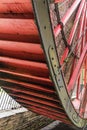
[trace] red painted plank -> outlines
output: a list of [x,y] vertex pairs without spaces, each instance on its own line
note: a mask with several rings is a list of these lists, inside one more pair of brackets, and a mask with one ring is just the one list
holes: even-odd
[[[65,118],[67,118],[65,114],[65,113],[62,112],[58,109],[54,110],[56,109],[53,109],[50,107],[44,105],[38,104],[40,103],[35,103],[31,101],[29,101],[29,102],[25,100],[17,99],[18,102],[23,103],[24,106],[27,107],[31,106],[39,108],[41,110],[48,111],[52,113],[51,115],[57,116],[63,118],[67,119]],[[28,105],[26,105],[27,102]]]
[[51,114],[49,111],[45,111],[42,109],[36,108],[38,107],[32,107],[34,106],[30,107],[29,105],[29,108],[32,108],[30,109],[37,113],[44,115],[46,115],[46,116],[55,120],[59,120],[66,123],[67,124],[71,125],[71,123],[66,116],[66,118],[60,118],[61,114],[60,116],[54,116],[51,111]]
[[19,99],[23,99],[28,101],[29,100],[30,101],[34,101],[38,103],[44,104],[45,106],[45,104],[52,107],[53,105],[54,108],[58,108],[58,103],[53,102],[51,101],[45,100],[31,96],[28,96],[20,94],[21,95],[14,93],[10,93],[8,90],[8,94],[11,94],[9,95],[15,98],[15,99],[18,98]]
[[45,57],[44,56],[43,51],[40,44],[29,43],[19,42],[6,41],[2,41],[1,39],[0,44],[0,55],[2,56],[6,56],[16,58],[28,60],[40,61],[41,62],[45,61]]
[[3,86],[4,89],[9,91],[10,89],[12,93],[20,94],[18,93],[23,94],[24,94],[28,96],[28,95],[31,96],[32,96],[44,99],[51,100],[52,101],[56,101],[58,104],[59,101],[56,95],[51,96],[51,95],[45,92],[45,94],[43,91],[41,92],[38,90],[27,89],[22,87],[23,88],[21,88],[17,86],[15,88],[12,86]]
[[0,0],[0,13],[33,13],[33,10],[31,0]]
[[59,105],[57,109],[55,109],[55,108],[50,106],[50,108],[48,105],[44,105],[40,103],[32,102],[34,101],[29,101],[22,99],[16,99],[17,101],[18,102],[22,104],[23,104],[23,106],[27,107],[27,108],[32,105],[33,106],[34,106],[47,110],[45,111],[49,111],[50,110],[53,114],[53,112],[57,114],[61,113],[59,114],[64,115],[65,115],[65,113],[61,108]]
[[31,42],[36,43],[36,42],[38,43],[40,41],[38,31],[36,26],[34,22],[34,20],[30,19],[0,19],[0,39],[10,40],[19,41]]
[[17,87],[17,86],[21,88],[25,88],[35,90],[41,91],[51,94],[55,94],[54,90],[52,88],[48,88],[48,86],[43,86],[35,84],[26,83],[13,80],[8,79],[4,78],[6,79],[2,78],[0,78],[0,82],[1,86],[12,86]]
[[34,16],[31,14],[25,13],[27,14],[19,13],[2,13],[4,14],[0,13],[0,18],[4,18],[7,19],[5,18],[16,19],[34,19]]
[[15,79],[19,81],[22,81],[28,83],[28,82],[36,84],[48,86],[53,87],[54,85],[51,80],[47,78],[34,76],[27,74],[20,74],[22,73],[8,71],[4,69],[5,70],[1,69],[0,70],[1,77],[2,75],[4,79],[4,77],[10,77],[10,79],[14,79],[15,81]]
[[[70,124],[70,122],[67,117],[67,116],[60,114],[59,113],[61,112],[57,113],[53,112],[49,110],[46,110],[46,108],[42,109],[38,106],[39,107],[32,105],[30,105],[30,103],[27,107],[28,108],[30,109],[31,107],[31,110],[36,111],[36,113],[40,113],[41,111],[42,115],[46,114],[46,116],[50,117],[47,115],[50,115],[52,119],[54,119],[56,118],[57,121],[59,117],[60,121],[61,120],[66,122]],[[18,101],[22,103],[23,102],[24,102],[23,100],[19,100],[18,98]],[[26,108],[26,104],[27,103],[28,104],[26,101],[25,101],[26,103],[24,104],[23,104]],[[53,117],[54,118],[52,118],[52,117]]]
[[47,64],[35,62],[22,60],[11,58],[4,57],[0,57],[0,60],[1,68],[5,68],[5,69],[10,71],[17,72],[25,74],[27,74],[31,75],[44,77],[49,78],[49,71],[46,65]]

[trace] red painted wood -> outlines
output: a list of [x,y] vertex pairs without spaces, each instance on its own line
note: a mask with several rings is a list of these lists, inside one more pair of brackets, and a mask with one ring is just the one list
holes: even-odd
[[73,88],[77,79],[79,75],[80,71],[81,68],[83,63],[86,56],[87,48],[87,43],[86,45],[83,50],[84,50],[82,53],[77,65],[73,73],[71,78],[67,87],[68,88],[68,92],[71,92],[69,91],[73,90]]
[[44,94],[43,90],[41,93],[39,90],[35,90],[35,91],[31,89],[22,88],[22,90],[20,87],[16,86],[15,88],[11,86],[5,86],[7,87],[3,86],[4,89],[7,90],[11,90],[13,92],[17,93],[18,95],[18,93],[27,95],[28,97],[28,95],[40,98],[45,99],[52,101],[56,101],[58,104],[58,102],[57,96],[53,95],[55,96],[52,96],[49,94],[45,92]]
[[39,107],[41,110],[41,108],[47,110],[45,111],[49,111],[49,110],[53,113],[59,114],[64,116],[65,114],[61,108],[61,107],[56,109],[53,107],[46,105],[45,105],[31,101],[29,101],[22,99],[17,99],[17,101],[23,103],[23,106],[27,107],[32,105],[33,106]]
[[4,41],[1,40],[0,43],[0,54],[1,56],[5,56],[17,58],[22,59],[34,61],[38,61],[43,62],[45,61],[45,59],[42,48],[41,47],[40,43],[38,44],[30,43],[18,42]]
[[15,13],[1,13],[0,16],[0,18],[3,18],[8,19],[6,18],[15,19],[29,19],[29,18],[33,19],[34,17],[34,15],[26,13],[19,13],[21,14]]
[[48,86],[44,86],[36,84],[26,83],[19,81],[21,82],[14,80],[4,78],[0,78],[0,84],[3,86],[7,86],[5,85],[9,86],[12,86],[17,87],[17,86],[21,88],[21,89],[24,88],[36,90],[42,91],[50,94],[54,94],[55,93],[53,89],[54,88],[49,88]]
[[[32,111],[32,108],[37,111],[37,113],[42,112],[44,114],[45,113],[46,114],[46,117],[48,114],[54,117],[54,118],[56,118],[56,120],[59,120],[58,118],[61,118],[60,120],[62,120],[63,121],[66,120],[66,122],[70,124],[70,121],[68,121],[68,118],[63,115],[58,113],[52,112],[52,110],[50,111],[45,108],[44,109],[41,109],[40,106],[34,106],[34,105],[28,103],[26,100],[20,100],[18,99],[19,102],[25,102],[25,104],[23,104],[26,107],[26,106],[28,107],[31,108]],[[26,105],[26,104],[29,104],[29,105]],[[51,113],[53,113],[52,115]],[[38,111],[37,110],[38,110]],[[49,116],[48,117],[49,117]]]
[[0,0],[0,13],[24,13],[33,14],[33,10],[31,0]]
[[[41,104],[45,104],[51,106],[51,107],[54,106],[52,107],[57,108],[58,106],[56,102],[48,101],[50,100],[45,100],[41,98],[33,97],[35,96],[31,96],[27,95],[29,96],[25,95],[20,94],[20,95],[16,93],[10,93],[11,96],[16,97],[20,99],[24,99],[28,101],[28,100],[38,102],[36,103],[40,102]],[[8,91],[8,93],[9,93],[9,92]]]
[[11,58],[4,57],[0,57],[0,60],[1,68],[5,68],[5,69],[10,71],[17,72],[25,74],[28,74],[36,76],[47,77],[45,78],[49,77],[49,72],[47,67],[46,64],[42,63],[35,62],[22,60]]
[[[72,43],[73,39],[75,35],[75,33],[77,29],[79,22],[79,20],[81,16],[81,14],[83,14],[82,17],[81,23],[82,22],[81,26],[81,30],[79,34],[79,37],[77,38],[81,37],[82,30],[84,18],[86,8],[85,5],[85,1],[83,0],[80,5],[78,10],[76,16],[74,23],[69,36],[68,43],[70,46]],[[67,47],[64,51],[63,55],[60,62],[61,62],[62,65],[67,56],[69,52],[69,50]]]
[[5,70],[1,69],[0,68],[0,73],[2,77],[6,77],[4,76],[10,77],[10,79],[17,79],[19,81],[27,82],[28,84],[28,82],[41,85],[50,86],[50,87],[54,86],[54,85],[50,79],[42,77],[38,77],[33,75],[26,74],[22,74],[17,72],[14,72],[10,71],[12,70],[8,71],[4,69]]
[[28,19],[0,19],[0,39],[7,40],[22,41],[34,42],[34,43],[38,42],[37,43],[39,42],[39,38],[37,28],[35,24],[34,20],[30,19],[26,20]]
[[[77,0],[79,1],[75,0],[71,7],[69,8],[64,16],[61,20],[62,24],[63,22],[64,27],[65,25],[75,10],[75,8],[76,10],[78,6],[81,1],[81,0]],[[55,38],[56,37],[59,35],[59,34],[62,28],[63,27],[59,24],[58,24],[54,31]],[[86,0],[83,0],[84,1]]]
[[33,108],[32,110],[32,107],[28,107],[30,110],[42,115],[46,116],[55,120],[59,120],[66,123],[67,124],[72,125],[71,122],[67,119],[66,121],[65,118],[61,118],[57,116],[57,117],[54,116],[50,114],[47,114],[47,112],[40,111],[39,109],[35,109]]

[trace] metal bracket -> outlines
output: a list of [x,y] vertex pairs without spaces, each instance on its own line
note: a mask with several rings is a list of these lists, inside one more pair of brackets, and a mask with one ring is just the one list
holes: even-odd
[[57,76],[58,74],[58,70],[60,65],[57,63],[57,59],[58,60],[56,56],[55,50],[56,49],[52,46],[49,47],[49,52],[50,60],[52,67],[54,71],[54,75]]

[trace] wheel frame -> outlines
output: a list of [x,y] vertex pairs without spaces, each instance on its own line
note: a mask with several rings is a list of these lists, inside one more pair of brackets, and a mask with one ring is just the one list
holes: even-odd
[[33,5],[34,9],[35,16],[37,27],[38,25],[38,28],[41,38],[42,47],[44,51],[46,58],[48,67],[50,71],[52,81],[53,81],[57,94],[60,99],[64,109],[68,117],[72,122],[74,125],[80,128],[82,128],[86,125],[87,121],[79,116],[74,107],[71,101],[68,93],[66,88],[66,84],[64,80],[63,73],[62,75],[62,70],[60,68],[60,64],[55,44],[55,40],[52,28],[50,16],[49,6],[50,2],[53,2],[49,0],[32,0]]

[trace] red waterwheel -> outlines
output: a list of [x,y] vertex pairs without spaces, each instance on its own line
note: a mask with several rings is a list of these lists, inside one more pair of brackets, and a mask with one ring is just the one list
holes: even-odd
[[8,93],[11,96],[18,102],[27,108],[32,111],[46,116],[55,120],[59,120],[65,123],[70,125],[74,125],[80,128],[86,127],[87,109],[87,94],[86,96],[87,88],[87,58],[86,27],[86,0],[74,0],[70,1],[68,0],[64,1],[58,0],[7,0],[9,1],[4,0],[0,0],[0,84]]

